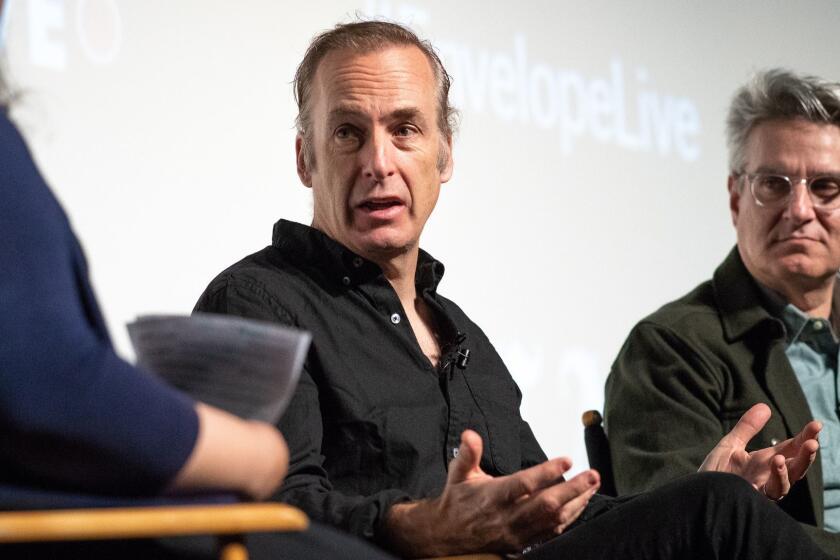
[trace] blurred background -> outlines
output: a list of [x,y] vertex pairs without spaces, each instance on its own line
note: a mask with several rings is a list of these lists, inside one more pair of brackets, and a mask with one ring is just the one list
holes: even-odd
[[603,381],[627,333],[637,320],[709,277],[735,241],[727,205],[724,117],[731,94],[757,69],[780,65],[840,81],[836,39],[840,23],[838,0],[765,1],[546,1],[512,2],[379,0],[288,2],[272,0],[6,0],[5,57],[11,80],[23,96],[13,113],[85,247],[94,281],[119,352],[132,359],[124,324],[143,312],[188,312],[208,282],[225,267],[270,243],[271,225],[281,217],[305,223],[311,221],[311,194],[299,184],[294,168],[294,104],[289,83],[311,37],[338,22],[379,15],[408,24],[438,47],[454,80],[452,96],[463,117],[455,145],[455,170],[427,227],[422,246],[448,266],[440,292],[455,301],[490,335],[524,393],[523,413],[549,455],[571,455],[579,471],[586,463],[579,417],[583,409],[603,407]]

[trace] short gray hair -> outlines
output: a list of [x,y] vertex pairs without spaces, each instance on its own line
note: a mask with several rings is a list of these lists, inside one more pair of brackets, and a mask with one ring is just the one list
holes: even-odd
[[429,61],[437,84],[438,107],[437,124],[442,135],[446,138],[452,138],[457,127],[457,111],[451,104],[449,98],[451,78],[431,43],[420,39],[411,29],[396,23],[378,20],[370,20],[337,25],[313,38],[296,72],[293,83],[295,98],[299,111],[295,122],[297,130],[303,141],[303,156],[308,165],[314,163],[311,145],[311,91],[317,69],[320,63],[327,54],[333,51],[348,49],[361,53],[372,52],[392,46],[414,46],[421,50]]
[[726,122],[726,133],[729,156],[730,173],[743,174],[746,163],[745,154],[747,141],[753,128],[762,122],[779,119],[804,119],[812,123],[840,125],[840,83],[827,81],[815,76],[799,74],[783,68],[773,68],[757,72],[748,83],[737,90],[732,100]]

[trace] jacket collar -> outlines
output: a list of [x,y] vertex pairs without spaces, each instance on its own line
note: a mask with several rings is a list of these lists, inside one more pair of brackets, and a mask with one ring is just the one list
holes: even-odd
[[[730,342],[740,339],[758,329],[768,329],[750,343],[759,352],[756,362],[766,364],[756,370],[756,375],[780,413],[789,435],[796,434],[811,418],[809,406],[793,370],[785,354],[781,340],[785,335],[785,328],[781,320],[775,318],[767,308],[768,303],[759,286],[745,267],[736,246],[714,273],[713,280],[714,295],[720,313],[725,337]],[[818,526],[822,525],[823,517],[822,474],[819,456],[809,470],[804,482],[808,489],[811,511]]]
[[783,326],[764,306],[765,302],[759,287],[745,266],[736,245],[720,266],[715,270],[712,281],[716,303],[721,313],[721,319],[725,336],[730,342],[741,338],[756,327],[773,324],[778,336],[783,336]]
[[[721,312],[724,332],[727,340],[733,341],[741,338],[754,328],[765,323],[769,320],[775,322],[783,331],[784,327],[781,321],[776,321],[787,302],[767,288],[762,289],[744,265],[736,245],[715,271],[712,280],[717,307]],[[832,326],[840,333],[840,279],[840,270],[833,292],[831,318]]]

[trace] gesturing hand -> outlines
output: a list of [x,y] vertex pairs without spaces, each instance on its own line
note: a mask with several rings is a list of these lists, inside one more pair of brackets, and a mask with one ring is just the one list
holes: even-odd
[[526,545],[560,533],[577,519],[599,486],[599,476],[595,470],[586,471],[565,482],[561,476],[572,466],[568,458],[554,459],[508,476],[492,477],[481,470],[482,440],[475,432],[468,430],[462,434],[458,457],[450,463],[446,486],[440,496],[434,499],[394,505],[387,516],[386,526],[392,546],[402,555],[429,556],[486,551],[502,552],[522,550]]
[[780,500],[788,493],[792,484],[804,477],[808,469],[815,459],[819,445],[816,438],[823,425],[817,421],[811,421],[794,437],[786,440],[774,446],[751,452],[746,452],[746,445],[764,426],[771,416],[770,408],[766,404],[760,403],[750,408],[741,418],[735,426],[706,457],[699,471],[712,471],[727,472],[739,475],[772,500]]

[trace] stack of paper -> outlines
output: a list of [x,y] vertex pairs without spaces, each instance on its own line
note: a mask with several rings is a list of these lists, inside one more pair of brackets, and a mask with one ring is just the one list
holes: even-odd
[[136,353],[138,365],[152,371],[170,384],[198,400],[218,407],[244,418],[261,420],[273,423],[279,419],[295,388],[311,338],[307,332],[270,323],[229,316],[197,313],[191,316],[153,315],[140,317],[128,326],[128,332]]

